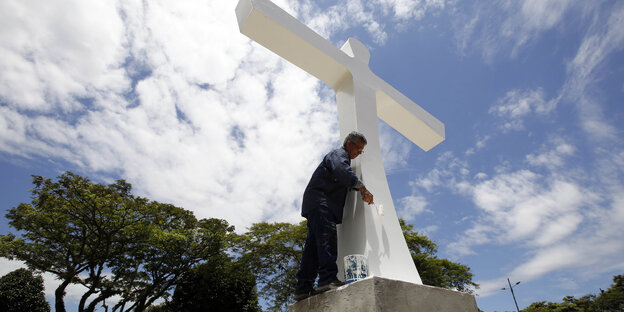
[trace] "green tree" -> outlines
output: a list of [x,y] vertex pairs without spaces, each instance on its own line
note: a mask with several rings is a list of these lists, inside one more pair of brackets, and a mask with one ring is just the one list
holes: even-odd
[[[33,176],[32,204],[21,203],[18,207],[11,209],[6,216],[13,228],[23,232],[22,238],[17,239],[11,234],[4,236],[2,241],[5,245],[2,249],[8,257],[25,261],[30,268],[54,274],[61,282],[55,291],[55,309],[59,312],[65,311],[64,300],[65,288],[72,283],[80,283],[87,286],[88,290],[81,300],[79,310],[84,310],[85,299],[90,294],[95,293],[100,286],[106,260],[115,252],[124,252],[123,243],[131,240],[123,232],[126,227],[138,222],[140,217],[132,207],[141,205],[129,193],[131,186],[123,181],[107,186],[91,183],[86,179],[71,173],[65,173],[59,177],[58,182],[39,176]],[[79,274],[89,276],[82,279]]]
[[43,280],[41,276],[35,276],[31,271],[21,268],[7,274],[0,278],[0,311],[9,312],[20,312],[24,311],[37,312],[49,312],[50,308],[49,303],[45,300]]
[[595,301],[597,297],[592,294],[588,294],[590,295],[585,295],[577,299],[573,296],[567,296],[562,299],[563,303],[567,303],[575,305],[580,311],[589,312],[596,312],[601,311],[596,308]]
[[190,212],[172,205],[153,202],[130,194],[131,185],[122,180],[107,186],[92,183],[87,179],[69,172],[59,176],[57,182],[38,176],[33,176],[32,204],[22,204],[10,210],[6,216],[11,226],[23,233],[20,239],[11,234],[0,236],[0,250],[3,256],[24,261],[30,268],[54,274],[61,282],[55,293],[55,307],[58,312],[65,311],[64,301],[65,289],[70,284],[83,284],[87,289],[79,301],[79,311],[94,311],[98,304],[105,305],[105,299],[115,295],[122,299],[112,307],[112,311],[143,311],[157,299],[167,296],[185,272],[210,255],[221,253],[225,247],[225,236],[234,230],[223,220],[212,219],[198,221]]
[[112,270],[114,277],[110,292],[118,294],[123,298],[113,307],[113,311],[143,311],[156,300],[162,297],[168,297],[171,290],[183,279],[183,275],[195,265],[207,258],[222,253],[226,246],[226,235],[235,229],[225,221],[217,219],[205,219],[197,221],[190,212],[171,205],[150,204],[150,225],[140,231],[145,231],[149,234],[145,240],[140,240],[132,243],[131,251],[121,255],[111,261]]
[[[553,312],[558,311],[556,312],[564,311],[564,309],[570,309],[564,305],[560,303],[555,303],[543,301],[539,302],[537,302],[533,303],[529,306],[521,311],[526,312]],[[570,311],[577,311],[575,310],[567,310]]]
[[606,291],[603,292],[596,298],[595,303],[597,310],[602,311],[624,311],[624,275],[617,275],[613,277],[614,284]]
[[589,310],[579,307],[573,300],[563,301],[565,302],[560,303],[556,303],[543,301],[534,303],[521,311],[526,312],[585,312],[594,311],[593,309]]
[[546,301],[535,302],[521,311],[526,312],[619,312],[624,311],[624,275],[617,275],[613,277],[614,284],[606,291],[601,290],[600,295],[588,294],[577,299],[573,296],[567,296],[563,298],[561,303],[548,302]]
[[556,303],[543,301],[534,303],[521,311],[525,312],[593,312],[604,311],[602,310],[596,310],[594,300],[595,302],[596,296],[594,295],[587,295],[577,299],[573,296],[567,296],[563,298],[561,303]]
[[241,255],[239,261],[249,267],[251,271],[255,273],[259,288],[259,295],[268,305],[269,311],[283,311],[287,309],[287,305],[293,302],[292,295],[296,280],[296,275],[307,233],[307,225],[304,221],[298,224],[282,223],[270,223],[264,222],[253,224],[245,234],[234,236],[232,241],[235,253]]
[[248,312],[260,312],[257,295],[255,290],[256,284],[254,276],[247,267],[228,258],[224,253],[196,266],[184,276],[183,280],[177,285],[171,302],[168,306],[170,311],[196,312],[202,311],[223,312],[235,311]]

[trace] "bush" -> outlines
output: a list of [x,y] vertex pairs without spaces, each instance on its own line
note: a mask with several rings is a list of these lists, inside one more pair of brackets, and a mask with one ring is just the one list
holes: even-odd
[[25,311],[36,312],[50,312],[50,305],[45,299],[44,293],[43,278],[40,276],[35,276],[31,271],[21,268],[7,274],[0,279],[0,311],[11,312],[21,312]]

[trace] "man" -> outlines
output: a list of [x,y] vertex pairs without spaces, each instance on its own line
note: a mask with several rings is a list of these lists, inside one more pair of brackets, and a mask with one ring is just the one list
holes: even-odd
[[337,255],[336,224],[342,223],[343,211],[347,195],[350,190],[358,190],[364,202],[373,204],[373,196],[355,174],[350,165],[351,161],[362,153],[367,142],[365,137],[357,132],[351,132],[345,139],[342,147],[332,151],[326,155],[313,174],[304,192],[302,207],[302,216],[307,219],[308,232],[299,269],[295,291],[295,300],[299,301],[308,297],[313,293],[313,284],[318,274],[319,279],[316,293],[320,293],[340,286],[345,284],[337,279],[338,268],[336,263]]

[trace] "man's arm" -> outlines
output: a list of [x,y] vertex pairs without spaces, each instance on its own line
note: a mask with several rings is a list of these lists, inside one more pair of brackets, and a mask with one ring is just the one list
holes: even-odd
[[373,196],[353,171],[350,165],[350,159],[348,158],[348,154],[335,151],[329,154],[326,158],[326,165],[331,171],[338,181],[346,187],[352,188],[360,191],[363,201],[372,204],[373,202]]
[[359,190],[362,197],[363,201],[369,204],[374,204],[373,197],[372,193],[371,193],[367,190],[365,186],[362,186]]

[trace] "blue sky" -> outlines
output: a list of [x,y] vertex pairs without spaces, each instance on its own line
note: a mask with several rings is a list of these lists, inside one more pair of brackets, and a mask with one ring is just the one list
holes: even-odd
[[[624,114],[624,3],[620,1],[489,1],[401,0],[295,1],[283,0],[274,2],[339,47],[350,37],[356,37],[370,48],[372,71],[446,124],[446,140],[426,153],[380,121],[382,151],[391,192],[399,214],[439,245],[439,256],[471,266],[475,281],[481,284],[476,303],[487,312],[515,309],[505,280],[522,281],[515,290],[520,308],[541,300],[559,301],[563,296],[595,293],[610,286],[612,276],[624,272],[624,147],[622,137]],[[105,184],[121,177],[132,183],[136,194],[193,210],[198,217],[222,217],[241,230],[257,221],[298,221],[301,196],[308,179],[323,154],[339,143],[334,91],[239,33],[234,13],[235,0],[191,1],[27,1],[5,0],[0,3],[0,202],[4,211],[29,200],[30,174],[55,177],[68,169]],[[21,264],[2,259],[1,275],[16,268]],[[56,281],[46,275],[46,288],[51,300]],[[68,301],[77,300],[80,289],[68,290]],[[1,217],[0,234],[9,232],[6,218]]]

